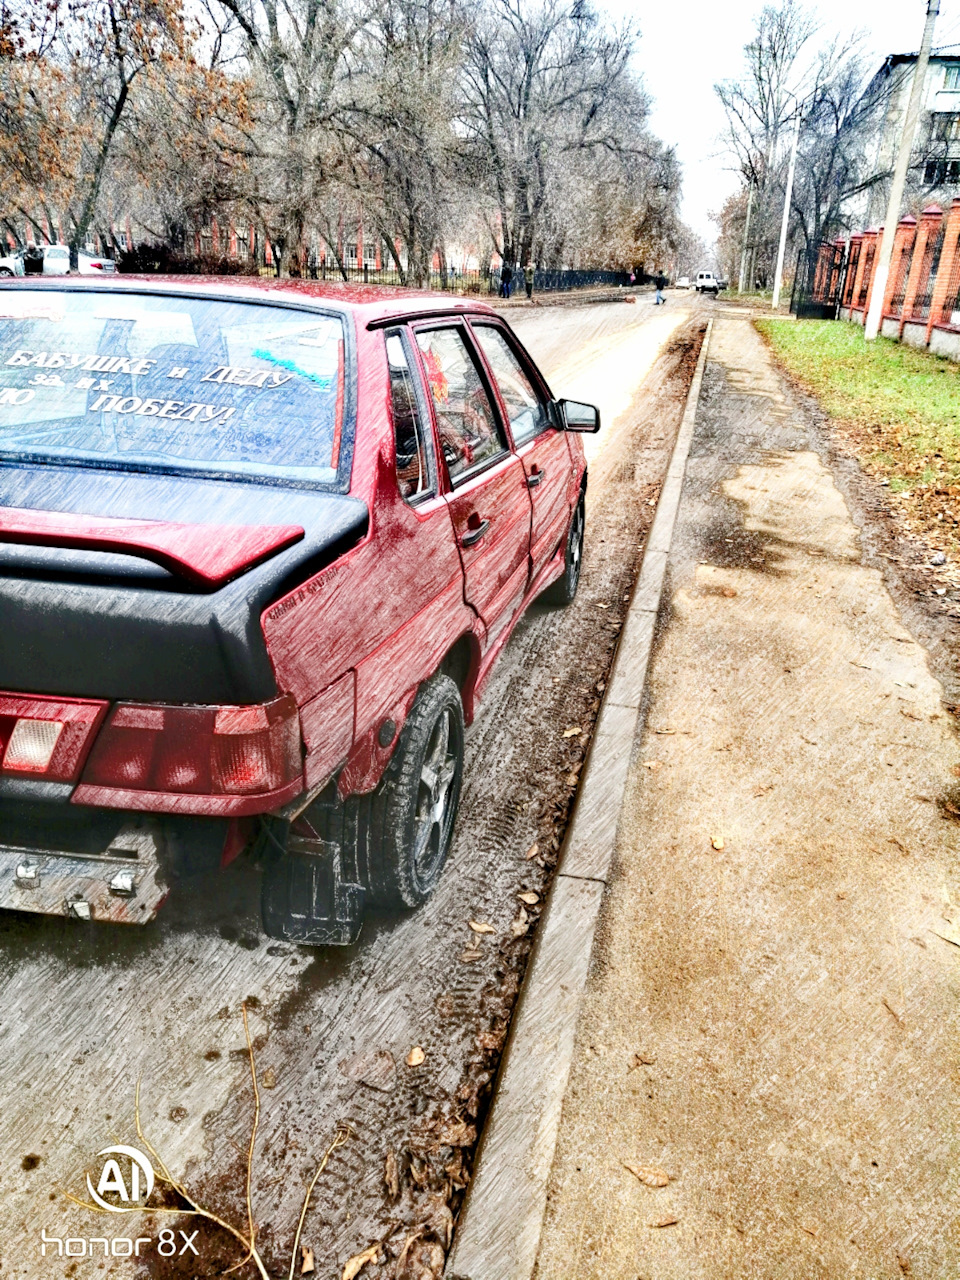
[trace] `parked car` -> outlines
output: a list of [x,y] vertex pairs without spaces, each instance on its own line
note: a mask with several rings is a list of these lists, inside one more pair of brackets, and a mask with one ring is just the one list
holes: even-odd
[[688,289],[692,286],[688,276],[681,276],[677,279],[675,287],[679,289]]
[[556,398],[508,325],[485,303],[413,292],[292,282],[149,282],[131,279],[0,284],[0,428],[0,906],[85,918],[145,922],[165,898],[169,875],[198,857],[229,862],[245,849],[262,868],[262,916],[269,935],[308,944],[355,939],[366,901],[412,909],[434,892],[450,847],[463,774],[465,733],[485,680],[527,605],[537,597],[562,606],[574,599],[580,575],[587,469],[579,433],[599,430],[597,409]]
[[112,274],[116,272],[116,262],[109,258],[80,250],[78,254],[78,274],[83,275],[91,275]]
[[25,274],[23,259],[22,253],[16,252],[0,257],[0,277],[22,276]]
[[707,271],[701,271],[697,273],[695,289],[699,293],[709,292],[717,296],[720,286],[713,272]]
[[70,252],[67,246],[58,244],[52,245],[29,245],[24,252],[24,267],[26,275],[67,275],[70,271]]

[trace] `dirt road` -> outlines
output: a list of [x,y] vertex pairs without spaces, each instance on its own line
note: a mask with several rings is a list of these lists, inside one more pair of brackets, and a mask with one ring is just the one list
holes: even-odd
[[[214,877],[182,881],[155,925],[139,931],[10,914],[0,917],[0,1087],[5,1101],[0,1136],[0,1247],[5,1277],[62,1276],[65,1262],[40,1256],[41,1230],[64,1239],[157,1233],[169,1220],[105,1220],[64,1202],[61,1191],[79,1194],[97,1152],[109,1144],[135,1141],[134,1088],[141,1075],[143,1126],[171,1169],[233,1221],[244,1222],[243,1187],[252,1098],[240,1008],[246,1002],[260,1070],[262,1111],[252,1195],[260,1242],[276,1274],[284,1273],[305,1186],[339,1123],[351,1131],[318,1185],[302,1238],[316,1253],[318,1277],[340,1277],[344,1260],[395,1228],[387,1250],[395,1258],[418,1215],[433,1212],[434,1234],[443,1237],[448,1209],[466,1182],[469,1153],[509,1017],[538,908],[518,903],[517,892],[539,893],[548,878],[604,676],[695,358],[700,333],[689,302],[664,312],[620,303],[510,316],[559,394],[600,402],[606,425],[592,446],[586,572],[575,607],[561,612],[535,606],[519,628],[490,684],[468,743],[467,777],[456,840],[441,889],[425,909],[410,917],[371,919],[353,949],[313,951],[272,943],[258,932],[258,877],[243,861]],[[203,1229],[197,1257],[149,1261],[150,1273],[197,1277],[216,1274],[239,1255],[223,1231]],[[70,1263],[66,1274],[134,1275],[134,1263]],[[396,1159],[399,1193],[391,1198],[383,1182],[387,1156]],[[413,1045],[425,1051],[421,1067],[405,1065]],[[489,936],[470,932],[468,919],[491,924]]]

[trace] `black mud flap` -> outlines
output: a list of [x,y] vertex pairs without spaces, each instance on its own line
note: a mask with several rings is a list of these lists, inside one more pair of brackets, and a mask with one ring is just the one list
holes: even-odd
[[365,891],[362,885],[350,882],[346,874],[341,846],[333,841],[309,838],[287,831],[284,851],[280,852],[278,833],[275,827],[269,840],[275,849],[264,858],[261,903],[264,930],[269,936],[303,945],[349,945],[357,940],[362,926]]

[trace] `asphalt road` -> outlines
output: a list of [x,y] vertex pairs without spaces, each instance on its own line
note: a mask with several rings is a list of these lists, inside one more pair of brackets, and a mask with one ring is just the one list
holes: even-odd
[[[223,874],[180,882],[156,923],[141,930],[5,913],[0,920],[0,1094],[0,1252],[4,1276],[138,1275],[131,1261],[66,1262],[41,1257],[41,1231],[63,1238],[153,1235],[173,1220],[98,1217],[65,1201],[62,1192],[80,1195],[98,1150],[118,1142],[137,1142],[133,1098],[141,1076],[143,1126],[170,1169],[233,1221],[243,1222],[244,1154],[249,1141],[252,1095],[240,1007],[247,1002],[262,1087],[262,1113],[251,1193],[260,1241],[275,1273],[285,1272],[304,1188],[339,1123],[351,1131],[319,1182],[302,1238],[315,1250],[319,1277],[340,1277],[345,1259],[394,1227],[393,1254],[433,1193],[441,1238],[449,1201],[466,1183],[464,1159],[504,1035],[529,941],[516,894],[541,891],[547,880],[628,591],[696,353],[691,298],[660,311],[642,297],[634,307],[621,303],[514,313],[509,317],[559,394],[599,402],[606,427],[591,444],[591,482],[585,574],[579,600],[566,612],[535,606],[518,628],[485,693],[479,717],[468,736],[466,785],[452,856],[437,896],[416,915],[370,920],[355,948],[314,951],[271,942],[259,933],[257,873],[242,858]],[[198,1238],[199,1258],[150,1262],[150,1275],[216,1275],[239,1254],[223,1233],[204,1229]],[[391,1198],[382,1181],[387,1157],[397,1161],[399,1193]],[[423,1066],[408,1067],[405,1060],[415,1044],[425,1051]],[[468,919],[491,924],[490,936],[470,932]],[[540,856],[524,857],[536,840]]]

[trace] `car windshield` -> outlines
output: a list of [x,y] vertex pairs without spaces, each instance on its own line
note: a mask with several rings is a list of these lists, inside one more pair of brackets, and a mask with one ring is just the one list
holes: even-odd
[[132,468],[265,477],[334,485],[341,451],[344,374],[344,332],[340,317],[255,303],[96,291],[11,288],[0,291],[0,458],[73,462]]

